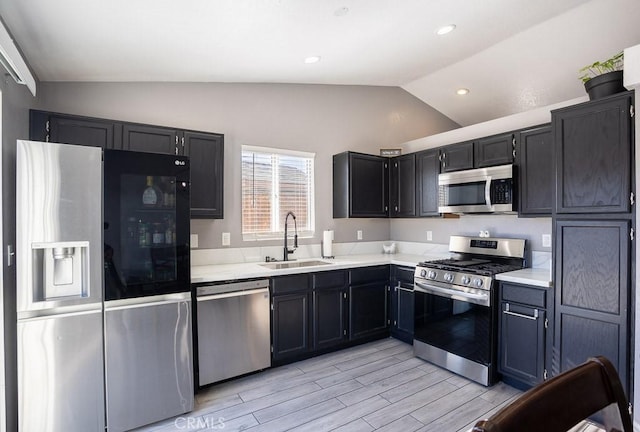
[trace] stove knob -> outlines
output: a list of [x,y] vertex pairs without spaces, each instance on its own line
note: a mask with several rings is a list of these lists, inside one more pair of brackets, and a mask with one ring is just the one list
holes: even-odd
[[477,288],[481,288],[483,286],[483,282],[482,279],[475,279],[474,278],[473,283]]
[[463,276],[461,280],[462,284],[467,285],[471,282],[471,279],[467,276]]
[[452,283],[454,279],[454,275],[449,273],[445,273],[444,278],[446,282]]
[[420,273],[420,275],[422,278],[426,277],[427,273],[427,270],[423,269],[422,269]]
[[430,270],[427,275],[428,278],[433,280],[434,279],[436,278],[436,272],[432,270]]

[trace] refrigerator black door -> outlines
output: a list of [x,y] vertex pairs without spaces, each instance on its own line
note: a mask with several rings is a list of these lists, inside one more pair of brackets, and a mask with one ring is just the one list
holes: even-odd
[[104,150],[104,245],[105,301],[190,291],[189,237],[190,227],[189,157],[114,150]]

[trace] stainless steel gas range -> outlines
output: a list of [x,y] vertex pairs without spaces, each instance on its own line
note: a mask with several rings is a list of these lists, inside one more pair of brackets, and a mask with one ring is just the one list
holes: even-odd
[[497,365],[497,285],[494,278],[496,274],[523,268],[525,264],[525,239],[516,239],[450,236],[449,250],[454,256],[450,259],[418,263],[414,277],[415,308],[414,353],[419,357],[484,385],[491,385],[495,382]]

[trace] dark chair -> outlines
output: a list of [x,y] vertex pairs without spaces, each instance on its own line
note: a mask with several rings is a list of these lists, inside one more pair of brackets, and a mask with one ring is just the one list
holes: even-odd
[[607,432],[632,432],[633,428],[624,391],[617,373],[612,364],[604,357],[599,356],[561,374],[529,390],[512,403],[494,414],[489,419],[478,421],[471,431],[479,432],[566,432],[581,421],[602,410],[602,421]]

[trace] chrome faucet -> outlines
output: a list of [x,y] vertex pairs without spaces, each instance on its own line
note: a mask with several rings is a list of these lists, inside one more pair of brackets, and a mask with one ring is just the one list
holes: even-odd
[[[297,249],[298,245],[297,223],[295,214],[290,211],[285,215],[284,228],[284,253],[283,260],[288,262],[288,255],[293,253]],[[294,237],[294,242],[293,249],[289,249],[288,244],[288,219],[290,215],[293,219],[295,232]]]

